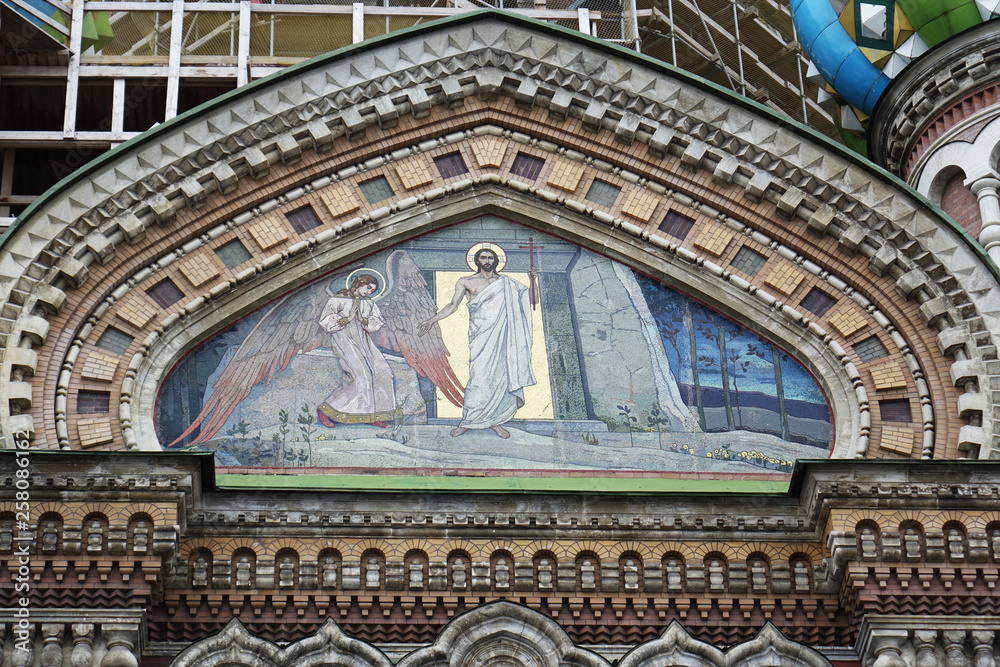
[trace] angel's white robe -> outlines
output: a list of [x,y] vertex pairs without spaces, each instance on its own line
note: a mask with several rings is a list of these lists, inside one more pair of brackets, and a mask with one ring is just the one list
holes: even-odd
[[507,276],[502,275],[468,302],[469,316],[470,373],[464,396],[462,428],[471,429],[489,428],[509,421],[524,403],[523,387],[536,384],[530,365],[532,338],[531,307],[528,288]]
[[[345,423],[367,423],[391,420],[397,416],[392,371],[381,352],[376,348],[369,334],[382,328],[386,323],[374,301],[367,299],[353,299],[348,296],[335,296],[327,302],[319,323],[324,329],[332,334],[332,346],[339,359],[343,374],[342,381],[317,409],[330,420]],[[357,315],[344,322],[356,300],[358,304]]]

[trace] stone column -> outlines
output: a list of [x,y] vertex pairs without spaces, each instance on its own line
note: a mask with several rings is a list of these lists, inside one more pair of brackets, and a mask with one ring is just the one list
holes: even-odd
[[982,223],[979,240],[994,261],[1000,265],[1000,199],[998,199],[998,187],[1000,187],[1000,181],[992,175],[975,180],[969,188],[977,198],[979,204]]

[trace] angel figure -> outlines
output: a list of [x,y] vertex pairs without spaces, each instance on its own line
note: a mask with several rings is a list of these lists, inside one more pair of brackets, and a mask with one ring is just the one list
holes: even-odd
[[400,354],[416,373],[430,380],[454,406],[462,406],[464,389],[447,359],[449,354],[436,324],[429,335],[417,336],[417,324],[433,316],[437,307],[417,266],[405,250],[395,250],[386,261],[386,286],[376,305],[377,277],[363,274],[334,296],[320,289],[306,289],[280,298],[249,332],[213,385],[213,390],[193,422],[167,447],[177,447],[200,428],[189,446],[206,442],[222,429],[241,402],[247,398],[257,384],[270,384],[276,374],[286,369],[296,355],[318,349],[330,349],[338,356],[344,377],[319,409],[319,422],[327,426],[343,423],[374,423],[379,427],[399,413],[394,399],[392,371],[379,349]]
[[320,424],[331,428],[340,423],[369,423],[385,429],[391,426],[389,422],[399,416],[396,406],[392,372],[385,358],[372,341],[370,334],[380,330],[385,324],[378,307],[370,297],[378,288],[378,279],[369,274],[362,274],[354,279],[350,288],[341,290],[326,303],[319,325],[332,335],[332,346],[339,359],[345,380],[318,406],[317,417]]

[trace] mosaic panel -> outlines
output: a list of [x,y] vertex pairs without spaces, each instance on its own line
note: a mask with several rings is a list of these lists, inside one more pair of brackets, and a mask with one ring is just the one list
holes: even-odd
[[316,466],[371,473],[447,470],[451,475],[511,471],[545,474],[590,470],[608,474],[707,472],[724,476],[790,470],[796,458],[828,456],[833,431],[826,400],[809,372],[771,343],[703,305],[616,262],[562,240],[487,215],[389,248],[296,289],[202,342],[173,369],[161,388],[156,425],[162,447],[215,450],[219,464],[234,466]]

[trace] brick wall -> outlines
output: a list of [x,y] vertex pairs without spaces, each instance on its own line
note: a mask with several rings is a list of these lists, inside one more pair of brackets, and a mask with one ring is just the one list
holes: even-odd
[[977,199],[970,189],[964,185],[965,176],[963,172],[959,172],[947,182],[942,193],[941,208],[978,239],[982,223]]

